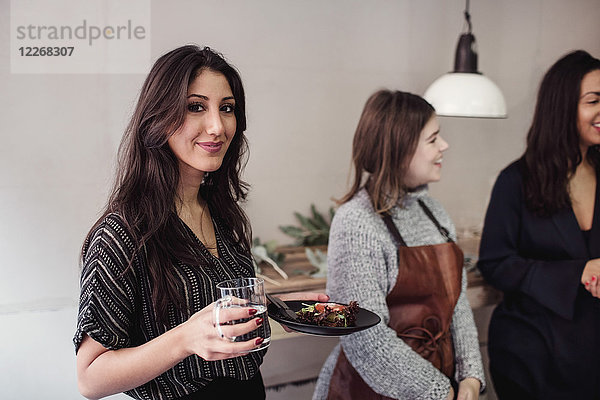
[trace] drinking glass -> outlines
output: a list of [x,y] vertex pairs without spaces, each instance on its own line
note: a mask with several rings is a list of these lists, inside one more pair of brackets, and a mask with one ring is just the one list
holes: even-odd
[[[264,339],[260,346],[250,351],[255,351],[263,349],[269,346],[271,338],[271,331],[268,319],[267,310],[267,304],[264,286],[264,280],[260,278],[239,278],[221,282],[216,285],[221,297],[216,301],[214,310],[216,325],[220,335],[234,342],[246,341],[260,337]],[[263,318],[263,323],[254,330],[245,334],[238,336],[230,337],[223,334],[219,318],[220,310],[227,308],[238,308],[257,309],[257,314],[242,319],[225,322],[223,325],[229,325],[246,322],[256,318]]]

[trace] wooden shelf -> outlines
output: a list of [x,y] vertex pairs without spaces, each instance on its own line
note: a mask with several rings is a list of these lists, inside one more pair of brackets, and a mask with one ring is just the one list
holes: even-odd
[[[285,260],[281,267],[289,276],[288,280],[283,279],[272,267],[265,263],[260,264],[262,274],[276,281],[279,285],[266,281],[265,284],[266,291],[271,294],[295,292],[300,291],[300,292],[313,291],[324,292],[326,285],[326,277],[314,277],[310,274],[318,270],[311,264],[305,254],[305,247],[280,247],[276,251],[285,254]],[[316,246],[310,248],[320,250],[326,252],[327,246]]]

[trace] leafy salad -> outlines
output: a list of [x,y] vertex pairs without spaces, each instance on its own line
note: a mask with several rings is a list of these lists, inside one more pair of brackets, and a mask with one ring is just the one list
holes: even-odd
[[358,310],[358,304],[356,301],[352,301],[347,305],[335,303],[320,303],[308,304],[302,303],[303,308],[296,312],[299,321],[302,322],[320,326],[339,327],[350,327],[355,326],[356,320],[356,314]]

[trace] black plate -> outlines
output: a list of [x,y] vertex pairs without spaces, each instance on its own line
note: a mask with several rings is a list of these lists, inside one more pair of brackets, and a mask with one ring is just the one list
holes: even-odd
[[[349,327],[331,327],[321,326],[304,323],[297,321],[292,321],[281,315],[278,311],[277,307],[270,303],[268,307],[268,316],[281,324],[299,332],[323,336],[342,336],[361,331],[376,325],[381,321],[380,317],[376,314],[368,310],[359,307],[356,316],[356,322],[355,326]],[[311,305],[317,302],[313,301],[285,301],[289,308],[296,312],[307,305]]]

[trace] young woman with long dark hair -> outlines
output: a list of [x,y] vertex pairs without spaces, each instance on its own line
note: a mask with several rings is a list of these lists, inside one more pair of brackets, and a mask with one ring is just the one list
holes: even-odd
[[[104,212],[87,235],[82,251],[81,294],[77,329],[74,339],[77,355],[78,381],[81,393],[88,398],[98,398],[123,391],[137,399],[179,399],[232,398],[242,393],[246,399],[265,399],[265,391],[259,369],[265,350],[250,352],[262,344],[262,337],[242,342],[232,342],[218,333],[213,316],[213,303],[219,296],[216,285],[224,280],[255,276],[250,252],[251,234],[249,223],[238,202],[245,200],[248,186],[240,177],[247,151],[244,89],[238,72],[212,49],[189,45],[174,49],[157,60],[144,83],[133,116],[122,141],[116,182]],[[230,308],[221,312],[221,323],[246,318],[249,322],[220,326],[227,337],[243,335],[269,322],[255,316],[256,311],[248,308]],[[310,293],[287,295],[295,299],[327,301],[328,296]]]
[[440,180],[443,154],[449,146],[440,135],[440,128],[433,107],[420,97],[406,92],[382,90],[373,94],[366,103],[355,133],[353,143],[354,178],[350,190],[341,200],[331,226],[328,250],[328,268],[327,291],[333,300],[346,303],[356,301],[363,307],[374,311],[382,317],[382,323],[370,329],[342,337],[322,368],[313,399],[345,400],[394,399],[453,399],[457,394],[460,399],[477,399],[484,384],[484,375],[476,328],[466,294],[466,273],[463,267],[463,254],[455,243],[456,237],[454,225],[440,204],[428,194],[428,184]]
[[499,399],[600,399],[600,369],[596,367],[600,354],[600,217],[600,186],[597,182],[600,166],[600,61],[584,51],[578,50],[565,55],[548,70],[540,84],[533,121],[527,135],[527,147],[523,156],[503,170],[498,177],[492,193],[485,220],[480,249],[478,266],[487,281],[505,293],[503,300],[495,309],[489,328],[489,355],[493,381]]

